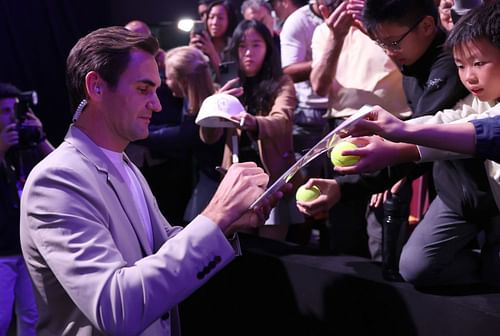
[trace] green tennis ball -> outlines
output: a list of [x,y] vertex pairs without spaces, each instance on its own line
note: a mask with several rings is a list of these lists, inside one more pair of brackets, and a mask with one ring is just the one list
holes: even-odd
[[360,157],[358,156],[346,155],[342,155],[342,151],[355,149],[358,147],[353,143],[346,141],[344,141],[337,144],[332,150],[330,154],[330,158],[333,165],[336,166],[343,167],[355,165],[359,161]]
[[307,202],[311,201],[315,199],[320,195],[320,188],[314,185],[310,188],[306,188],[304,184],[297,189],[296,196],[296,200],[298,201]]

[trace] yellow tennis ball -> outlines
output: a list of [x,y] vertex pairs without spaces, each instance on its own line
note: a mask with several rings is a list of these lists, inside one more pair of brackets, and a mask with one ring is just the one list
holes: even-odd
[[342,151],[355,149],[358,147],[353,143],[346,141],[344,141],[337,144],[332,150],[330,154],[330,158],[333,165],[336,166],[343,167],[355,165],[359,161],[360,157],[358,156],[346,155],[342,155]]
[[311,201],[315,199],[320,195],[320,188],[314,185],[310,188],[306,188],[304,184],[297,189],[296,196],[296,200],[298,201],[307,202]]

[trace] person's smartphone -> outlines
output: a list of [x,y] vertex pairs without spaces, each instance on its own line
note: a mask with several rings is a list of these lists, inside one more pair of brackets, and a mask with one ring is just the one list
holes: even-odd
[[195,34],[202,35],[204,34],[202,33],[206,30],[206,26],[205,22],[201,21],[195,21],[192,28],[191,32],[194,36]]
[[220,76],[219,79],[219,83],[222,87],[223,86],[230,80],[238,77],[238,65],[235,61],[231,61],[229,62],[225,62],[220,64],[219,69]]

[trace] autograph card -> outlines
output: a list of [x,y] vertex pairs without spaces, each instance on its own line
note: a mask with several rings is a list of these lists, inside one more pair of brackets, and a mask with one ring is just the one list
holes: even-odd
[[296,173],[314,159],[334,147],[341,139],[339,133],[352,128],[357,121],[363,118],[372,110],[372,106],[365,105],[357,112],[351,116],[328,134],[295,163],[262,194],[250,205],[250,209],[252,209],[259,206],[262,201],[277,191],[293,178]]

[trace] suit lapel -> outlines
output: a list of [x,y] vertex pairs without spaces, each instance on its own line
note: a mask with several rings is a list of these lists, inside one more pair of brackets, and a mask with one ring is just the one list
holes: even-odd
[[148,240],[142,220],[141,216],[139,215],[137,206],[132,196],[129,186],[120,178],[117,171],[116,174],[111,174],[107,173],[108,182],[115,191],[116,195],[120,202],[131,223],[136,234],[146,255],[152,254],[152,248]]
[[144,255],[148,255],[152,254],[152,248],[149,243],[141,218],[129,187],[121,177],[119,173],[111,162],[102,151],[88,136],[75,126],[71,126],[65,138],[66,142],[70,143],[78,149],[84,157],[93,162],[97,170],[106,175],[109,184],[113,190],[130,222],[139,241]]
[[152,227],[153,237],[154,246],[152,248],[154,253],[164,242],[167,238],[166,227],[165,229],[166,220],[161,216],[161,212],[151,191],[147,182],[144,178],[142,174],[139,170],[134,164],[130,163],[130,159],[125,154],[124,156],[125,160],[130,166],[140,182],[143,190],[145,199],[148,209]]

